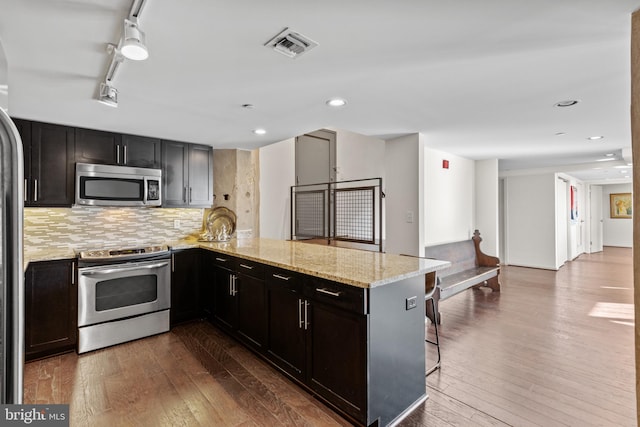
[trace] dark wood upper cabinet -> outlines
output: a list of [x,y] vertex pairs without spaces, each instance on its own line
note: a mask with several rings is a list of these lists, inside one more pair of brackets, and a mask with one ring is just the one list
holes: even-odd
[[22,139],[24,151],[24,202],[26,207],[67,207],[72,205],[74,201],[74,129],[70,127],[24,120],[14,119]]
[[213,203],[213,151],[212,147],[208,146],[189,144],[189,197],[188,202],[189,206],[198,207],[211,207]]
[[74,260],[61,260],[30,263],[25,276],[25,357],[29,360],[75,349],[77,340],[77,291],[74,264]]
[[118,164],[119,158],[119,148],[121,144],[121,134],[95,130],[90,129],[76,128],[75,131],[76,149],[75,158],[76,162],[85,163],[108,164]]
[[151,168],[161,168],[161,139],[133,135],[121,134],[96,130],[76,128],[76,162],[104,164]]
[[122,165],[137,167],[152,168],[161,168],[161,140],[157,138],[153,138],[134,135],[122,135],[120,160]]
[[173,141],[162,141],[163,187],[163,207],[211,207],[213,203],[213,147]]

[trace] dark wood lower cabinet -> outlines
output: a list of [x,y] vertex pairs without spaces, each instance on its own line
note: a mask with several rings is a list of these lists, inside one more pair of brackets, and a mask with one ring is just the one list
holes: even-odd
[[74,260],[56,260],[30,263],[25,276],[25,360],[31,360],[75,349],[77,341],[77,291]]
[[319,394],[350,415],[361,420],[365,415],[367,380],[367,355],[366,351],[367,329],[366,316],[356,314],[324,304],[312,301],[308,309],[307,366],[307,383]]
[[[393,424],[402,418],[407,410],[426,400],[424,337],[424,303],[420,296],[424,294],[424,276],[418,276],[371,288],[361,288],[213,252],[203,277],[213,277],[213,305],[212,322],[265,358],[289,377],[357,425],[373,426]],[[418,305],[407,308],[407,299],[417,299]]]
[[243,340],[250,345],[258,348],[262,348],[266,342],[267,335],[265,288],[264,279],[240,273],[236,277],[237,322],[237,332]]
[[306,369],[306,334],[303,322],[304,299],[301,292],[301,286],[296,277],[284,271],[268,273],[266,278],[267,288],[267,313],[268,338],[266,351],[268,358],[289,374],[300,381],[304,381]]
[[200,296],[200,259],[201,251],[198,249],[188,249],[172,252],[172,259],[171,296],[170,324],[173,325],[183,322],[201,318],[203,314],[202,300]]

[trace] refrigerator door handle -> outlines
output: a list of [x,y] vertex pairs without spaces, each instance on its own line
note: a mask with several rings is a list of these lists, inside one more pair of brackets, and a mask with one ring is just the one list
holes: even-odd
[[[1,215],[0,270],[2,285],[0,292],[3,304],[0,322],[1,333],[3,337],[1,345],[2,354],[0,404],[23,404],[23,379],[25,338],[24,323],[24,292],[23,237],[24,177],[22,142],[16,126],[5,111],[0,107],[0,142],[1,158],[0,196],[2,200]],[[0,47],[0,54],[4,53]]]

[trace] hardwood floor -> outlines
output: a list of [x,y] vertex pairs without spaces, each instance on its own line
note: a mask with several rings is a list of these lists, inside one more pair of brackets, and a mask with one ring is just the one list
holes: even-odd
[[[441,333],[442,368],[427,377],[428,400],[402,422],[401,426],[590,426],[635,426],[635,388],[632,261],[631,249],[606,247],[603,253],[582,256],[566,264],[559,272],[515,267],[504,267],[501,275],[502,291],[470,290],[441,303],[442,322]],[[239,344],[205,322],[197,322],[173,328],[172,332],[81,355],[67,354],[27,364],[25,368],[25,403],[70,403],[71,426],[139,425],[144,426],[273,426],[277,425],[340,426],[348,423]],[[433,361],[434,349],[428,344],[428,364]],[[428,325],[428,334],[433,335],[433,326]]]

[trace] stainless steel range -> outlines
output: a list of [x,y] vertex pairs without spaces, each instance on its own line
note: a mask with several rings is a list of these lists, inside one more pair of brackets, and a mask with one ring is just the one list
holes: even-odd
[[97,250],[83,251],[78,254],[79,265],[78,274],[78,324],[79,328],[78,345],[78,354],[152,335],[168,331],[170,326],[171,265],[170,252],[167,246],[150,246],[112,250]]

